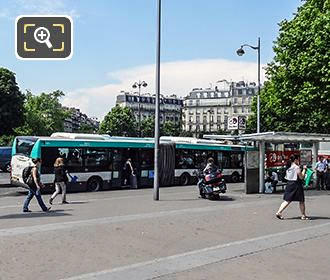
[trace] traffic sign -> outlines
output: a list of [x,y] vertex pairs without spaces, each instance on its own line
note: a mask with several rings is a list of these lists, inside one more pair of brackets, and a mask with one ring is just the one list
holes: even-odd
[[237,130],[238,128],[238,117],[229,117],[228,120],[228,129],[231,130]]

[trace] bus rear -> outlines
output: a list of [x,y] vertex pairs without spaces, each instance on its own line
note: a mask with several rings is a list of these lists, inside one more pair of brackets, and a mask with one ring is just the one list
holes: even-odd
[[12,185],[19,187],[25,187],[22,177],[22,173],[24,168],[28,166],[32,165],[31,156],[31,152],[34,146],[38,139],[37,137],[29,136],[20,136],[15,138],[12,148],[11,171],[10,181]]

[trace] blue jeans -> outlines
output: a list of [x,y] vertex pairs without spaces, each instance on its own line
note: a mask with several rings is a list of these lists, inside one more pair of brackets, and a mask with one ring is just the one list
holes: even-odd
[[29,191],[29,192],[24,202],[23,208],[23,212],[25,209],[25,211],[29,209],[28,208],[29,204],[33,197],[34,196],[35,196],[40,206],[43,211],[47,211],[47,208],[42,199],[41,194],[39,189],[37,189],[35,190],[30,188]]

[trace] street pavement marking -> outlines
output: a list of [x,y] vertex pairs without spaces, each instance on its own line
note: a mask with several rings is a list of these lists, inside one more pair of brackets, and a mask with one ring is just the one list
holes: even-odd
[[[0,229],[0,237],[3,237],[19,235],[43,232],[57,230],[63,230],[78,227],[99,225],[133,221],[146,219],[157,218],[179,215],[186,214],[195,214],[207,212],[212,212],[216,210],[235,209],[247,206],[266,205],[274,202],[277,198],[272,199],[248,202],[234,203],[227,205],[221,205],[192,208],[179,209],[175,210],[146,213],[128,215],[118,216],[113,216],[93,219],[81,220],[66,222],[62,222],[30,226],[23,227],[19,227]],[[45,215],[51,216],[51,211]],[[29,215],[28,213],[25,215]]]
[[102,271],[79,275],[61,280],[110,280],[137,280],[146,280],[153,279],[171,274],[185,271],[203,266],[217,263],[238,258],[285,246],[295,243],[305,241],[330,235],[330,222],[324,224],[307,227],[294,230],[247,239],[228,243],[193,251],[152,260]]

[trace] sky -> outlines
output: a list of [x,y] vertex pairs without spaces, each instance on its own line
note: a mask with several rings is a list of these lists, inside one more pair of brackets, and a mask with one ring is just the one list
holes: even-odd
[[[113,107],[121,90],[132,91],[132,83],[144,79],[149,85],[141,91],[154,93],[155,83],[156,37],[156,0],[4,0],[0,0],[0,67],[4,67],[14,72],[19,86],[22,92],[29,90],[36,94],[53,91],[59,89],[65,93],[62,104],[79,108],[90,116],[97,117],[101,120]],[[264,78],[264,68],[272,59],[274,55],[272,48],[278,34],[278,23],[284,19],[291,19],[301,4],[301,0],[177,0],[162,0],[161,86],[161,93],[165,95],[175,94],[179,96],[185,96],[195,87],[214,87],[217,81],[223,79],[230,81],[244,80],[250,82],[257,80],[257,51],[247,48],[244,56],[236,56],[236,50],[243,44],[257,45],[257,37],[261,37],[262,82]],[[22,61],[15,57],[15,17],[22,15],[48,15],[70,15],[73,20],[73,36],[74,43],[72,59],[63,61]]]

